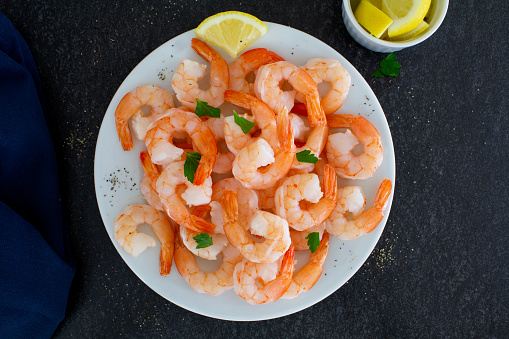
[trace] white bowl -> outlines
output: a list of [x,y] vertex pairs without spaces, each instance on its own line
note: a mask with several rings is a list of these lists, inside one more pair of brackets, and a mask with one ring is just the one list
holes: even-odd
[[355,19],[351,3],[351,0],[343,0],[342,7],[342,14],[345,25],[350,34],[359,44],[368,49],[377,52],[388,53],[401,50],[418,44],[430,37],[438,28],[444,19],[448,8],[449,0],[433,0],[435,3],[430,16],[431,20],[429,26],[425,32],[418,36],[409,40],[401,41],[387,41],[376,38],[365,30]]

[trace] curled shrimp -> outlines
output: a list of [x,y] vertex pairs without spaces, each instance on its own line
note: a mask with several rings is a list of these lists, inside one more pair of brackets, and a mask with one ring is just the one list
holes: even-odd
[[[374,205],[366,211],[362,212],[363,208],[365,204],[365,200],[360,187],[354,186],[345,187],[338,190],[338,202],[336,207],[329,217],[326,222],[326,228],[329,233],[343,240],[348,240],[353,239],[368,233],[374,230],[384,217],[384,213],[392,190],[392,182],[388,179],[384,179],[381,184],[376,194]],[[348,214],[352,214],[353,219],[348,218]]]
[[191,252],[195,255],[204,259],[211,260],[216,260],[217,256],[223,249],[228,243],[228,241],[225,235],[220,233],[213,233],[208,235],[212,238],[212,245],[202,248],[198,248],[198,244],[194,238],[201,232],[196,232],[186,227],[180,227],[180,236],[185,247]]
[[[332,128],[349,128],[345,133],[337,133],[329,135],[326,148],[328,162],[333,166],[338,176],[351,179],[365,179],[371,177],[382,162],[383,158],[383,150],[380,136],[377,130],[368,120],[361,116],[346,114],[336,114],[328,117],[329,126]],[[362,144],[364,149],[362,153],[358,155],[354,154],[354,149],[358,142]]]
[[[186,203],[191,206],[196,206],[206,204],[210,202],[212,191],[212,180],[209,176],[202,185],[195,185],[189,182],[184,174],[184,161],[179,161],[170,164],[163,170],[156,182],[156,189],[162,202],[163,208],[170,218],[178,224],[186,227],[198,232],[212,233],[215,229],[215,225],[201,218],[191,214],[187,208]],[[186,185],[187,189],[181,195],[177,189],[181,185]]]
[[246,117],[250,121],[255,122],[261,133],[259,137],[252,137],[254,127],[249,133],[244,133],[240,127],[235,121],[234,116],[225,117],[224,130],[225,140],[228,147],[236,156],[241,149],[247,146],[260,138],[265,139],[274,150],[278,145],[277,133],[276,118],[272,110],[265,103],[253,96],[239,91],[227,90],[225,93],[225,100],[235,105],[239,106],[252,112],[254,120]]
[[236,265],[233,276],[234,280],[233,287],[237,295],[251,304],[259,304],[270,303],[278,300],[288,289],[291,283],[294,269],[294,250],[292,245],[285,253],[278,274],[278,265],[276,262],[272,263],[255,263],[244,259]]
[[[336,112],[342,105],[348,94],[351,84],[351,79],[349,74],[341,65],[339,61],[331,58],[311,58],[304,66],[300,67],[305,70],[318,85],[324,81],[331,83],[331,89],[325,94],[321,100],[321,104],[324,110],[326,115]],[[304,102],[304,97],[299,93],[297,93],[296,100]]]
[[194,290],[200,293],[205,293],[213,295],[218,295],[232,288],[233,286],[233,273],[236,265],[242,260],[242,256],[236,249],[229,245],[222,250],[222,261],[221,265],[216,271],[205,273],[199,267],[194,256],[183,244],[181,239],[177,236],[174,255],[176,267],[181,275]]
[[316,251],[311,254],[309,262],[304,265],[298,272],[294,274],[289,287],[285,293],[280,297],[284,299],[290,299],[294,298],[303,292],[309,291],[316,283],[320,277],[323,270],[323,266],[328,252],[329,242],[329,234],[325,232]]
[[231,244],[241,252],[244,257],[250,261],[261,263],[273,262],[277,260],[287,251],[291,244],[291,239],[289,233],[288,223],[283,219],[271,213],[262,211],[257,211],[251,220],[250,227],[251,234],[266,238],[261,242],[256,242],[252,239],[244,226],[240,224],[238,214],[237,194],[231,191],[225,191],[223,197],[222,201],[224,224],[224,231]]
[[263,189],[271,187],[275,185],[277,181],[285,176],[291,168],[295,156],[292,133],[290,124],[288,120],[288,113],[285,111],[277,116],[277,130],[279,146],[275,153],[265,139],[260,138],[251,144],[243,148],[237,155],[234,161],[232,171],[233,175],[246,187],[254,189]]
[[160,212],[151,206],[147,205],[130,205],[124,209],[114,222],[114,238],[126,252],[136,257],[149,247],[154,247],[156,244],[154,239],[150,236],[144,233],[137,232],[137,226],[143,224],[147,224],[151,227],[161,244],[160,257],[160,275],[166,275],[170,273],[173,259],[174,243],[175,234],[174,229],[169,220]]
[[[327,219],[336,206],[337,188],[336,175],[332,166],[326,165],[325,170],[324,187],[325,195],[321,192],[319,178],[315,173],[299,174],[290,177],[284,180],[276,191],[275,198],[275,204],[276,214],[288,221],[289,226],[298,231],[302,231],[314,226],[319,225]],[[301,202],[308,202],[307,207],[301,208]]]
[[166,165],[180,158],[183,154],[184,150],[172,144],[173,135],[177,132],[184,132],[188,133],[201,156],[199,164],[195,173],[194,182],[197,185],[201,185],[210,175],[214,166],[217,154],[217,146],[216,141],[212,132],[196,114],[177,108],[169,109],[166,114],[155,121],[150,125],[145,139],[146,145],[152,161],[156,164]]
[[248,226],[251,219],[259,209],[259,202],[258,195],[256,191],[245,187],[237,180],[234,178],[227,178],[216,182],[212,185],[211,208],[211,212],[212,222],[218,227],[223,228],[224,221],[222,215],[222,208],[220,202],[225,191],[231,191],[237,194],[238,200],[239,221],[243,226]]
[[[266,103],[277,115],[284,109],[290,112],[294,104],[296,92],[300,93],[304,96],[306,107],[308,112],[318,112],[315,114],[307,116],[312,127],[325,123],[325,114],[321,105],[317,85],[311,77],[302,69],[286,61],[280,61],[260,67],[255,80],[255,92],[257,97]],[[293,86],[294,90],[290,91],[283,91],[280,87],[280,83],[287,80],[289,84]]]
[[175,92],[178,99],[183,105],[191,108],[195,108],[197,103],[196,99],[203,101],[214,107],[219,107],[224,101],[224,91],[228,88],[229,80],[229,74],[228,65],[221,55],[207,44],[199,39],[193,38],[191,45],[196,52],[210,64],[210,88],[207,90],[201,90],[198,84],[198,80],[202,78],[205,74],[206,65],[202,65],[197,62],[187,59],[182,60],[178,66],[172,81],[172,87]]
[[257,48],[245,52],[238,57],[234,62],[229,65],[230,80],[229,84],[229,88],[234,90],[243,92],[248,94],[255,95],[253,83],[248,82],[246,78],[249,74],[258,70],[258,68],[266,64],[285,60],[275,53],[264,48]]
[[[129,119],[133,118],[132,128],[135,136],[142,141],[145,137],[147,126],[160,115],[173,106],[173,99],[170,93],[156,86],[150,85],[143,85],[128,93],[122,98],[117,107],[115,113],[115,122],[117,131],[122,147],[126,151],[130,150],[133,146],[133,142],[131,132],[129,126]],[[147,115],[143,114],[143,107],[149,107],[151,112]]]
[[226,147],[226,152],[220,152],[218,148],[222,145],[219,143],[225,140],[224,127],[223,129],[225,117],[221,114],[220,118],[209,118],[204,121],[204,124],[211,130],[214,135],[218,149],[218,152],[214,166],[212,170],[213,173],[229,173],[232,169],[233,162],[235,155]]

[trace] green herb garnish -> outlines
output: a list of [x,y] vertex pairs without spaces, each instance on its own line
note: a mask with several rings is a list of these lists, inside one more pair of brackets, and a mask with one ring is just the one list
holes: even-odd
[[210,235],[206,233],[201,233],[193,237],[193,238],[197,243],[196,249],[205,248],[210,246],[213,244],[212,237],[208,236]]
[[220,116],[220,109],[211,106],[206,102],[196,99],[197,104],[195,108],[195,112],[198,117],[207,116],[215,118],[219,118]]
[[194,177],[201,158],[201,154],[197,152],[191,153],[186,152],[186,159],[184,165],[184,174],[188,180],[192,183],[194,183]]
[[372,75],[372,77],[381,77],[390,76],[395,77],[399,75],[400,73],[400,69],[398,69],[402,66],[396,61],[396,56],[392,53],[385,58],[381,61],[380,62],[380,68],[377,69]]
[[244,134],[246,134],[250,132],[251,130],[255,125],[256,124],[240,116],[233,110],[234,116],[234,121],[242,130]]
[[307,239],[308,239],[307,244],[309,248],[312,253],[316,252],[317,249],[319,245],[320,241],[318,232],[311,232],[304,238]]
[[318,160],[318,158],[309,150],[306,150],[296,153],[296,157],[299,162],[309,163],[316,164]]

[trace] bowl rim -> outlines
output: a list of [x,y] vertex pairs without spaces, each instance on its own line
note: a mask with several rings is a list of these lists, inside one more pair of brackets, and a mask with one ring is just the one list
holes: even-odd
[[408,47],[413,46],[427,39],[439,28],[443,21],[446,15],[448,8],[449,0],[435,0],[442,4],[442,9],[438,16],[435,16],[430,24],[430,26],[425,33],[418,36],[409,40],[401,41],[388,41],[376,38],[367,32],[357,21],[354,16],[353,11],[351,5],[351,0],[343,0],[343,6],[349,19],[352,23],[355,28],[362,36],[364,38],[377,45],[382,46],[402,49]]

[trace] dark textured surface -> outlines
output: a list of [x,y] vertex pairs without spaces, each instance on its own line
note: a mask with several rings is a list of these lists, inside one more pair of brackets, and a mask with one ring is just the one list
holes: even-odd
[[[504,1],[452,1],[445,21],[435,35],[420,45],[396,53],[402,66],[402,74],[396,79],[374,79],[370,77],[383,55],[366,50],[354,42],[342,24],[340,1],[254,2],[218,1],[16,1],[0,0],[0,10],[10,18],[29,44],[39,69],[48,107],[48,123],[57,154],[64,203],[77,270],[69,299],[66,319],[55,333],[55,337],[175,337],[251,337],[375,337],[443,336],[464,337],[507,337],[509,333],[508,250],[509,187],[507,183],[508,147],[508,70],[509,40],[505,34],[509,5]],[[313,35],[336,49],[356,67],[372,87],[386,113],[394,141],[397,165],[397,180],[394,202],[386,229],[373,253],[356,275],[334,294],[309,309],[280,319],[254,323],[238,323],[215,320],[191,313],[164,300],[142,283],[123,262],[108,239],[96,204],[93,180],[93,166],[95,143],[104,113],[117,88],[133,67],[150,52],[169,39],[196,26],[207,16],[226,10],[242,10],[265,20],[288,25]]]

